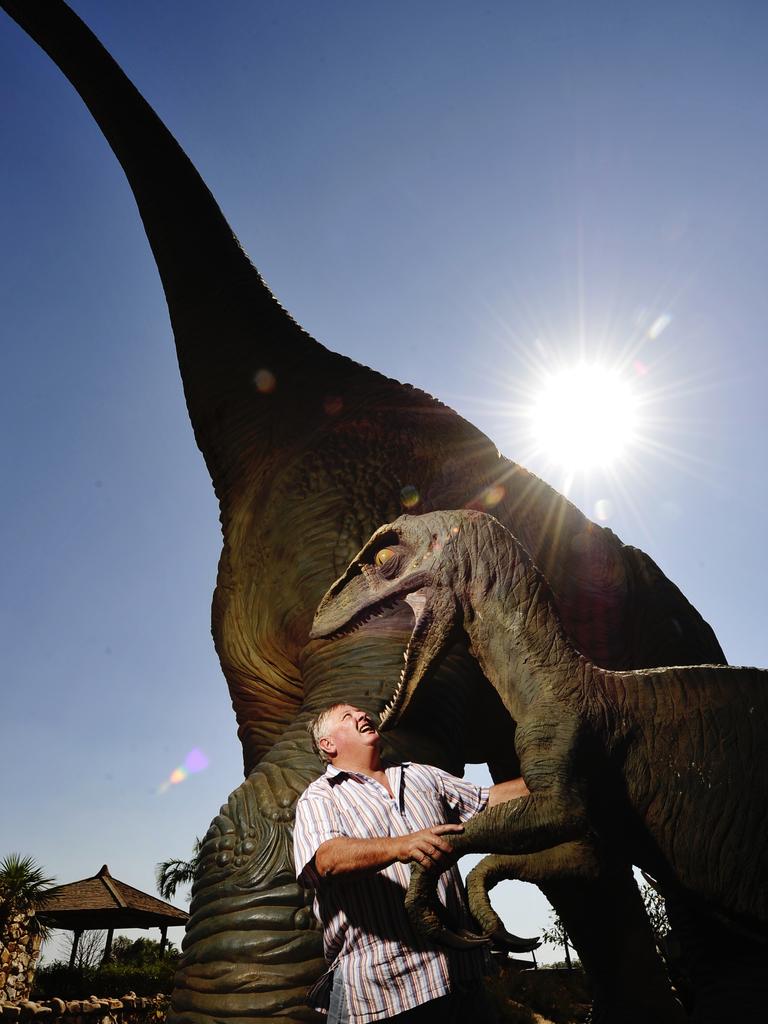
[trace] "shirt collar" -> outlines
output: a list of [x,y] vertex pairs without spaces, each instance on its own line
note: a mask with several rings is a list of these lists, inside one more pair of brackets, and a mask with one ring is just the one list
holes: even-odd
[[[325,777],[329,784],[339,781],[344,777],[353,777],[363,779],[370,777],[362,773],[341,769],[329,763],[326,766]],[[383,768],[387,771],[390,769],[404,768],[412,763],[409,760],[395,763],[384,763]]]

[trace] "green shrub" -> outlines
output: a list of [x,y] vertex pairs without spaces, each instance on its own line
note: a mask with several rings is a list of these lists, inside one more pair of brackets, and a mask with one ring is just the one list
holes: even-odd
[[140,965],[110,962],[98,968],[86,968],[82,970],[70,970],[68,964],[58,961],[39,967],[36,973],[32,993],[32,999],[44,999],[56,996],[66,999],[83,999],[91,995],[120,997],[132,991],[139,995],[145,996],[171,992],[176,968],[177,956],[163,961]]

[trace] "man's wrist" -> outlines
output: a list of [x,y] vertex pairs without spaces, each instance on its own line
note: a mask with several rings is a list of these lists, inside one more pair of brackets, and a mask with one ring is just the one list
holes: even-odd
[[400,859],[401,853],[398,844],[399,837],[386,837],[367,839],[347,837],[340,837],[325,841],[317,850],[315,856],[315,865],[320,875],[326,878],[369,871],[375,871],[386,867]]

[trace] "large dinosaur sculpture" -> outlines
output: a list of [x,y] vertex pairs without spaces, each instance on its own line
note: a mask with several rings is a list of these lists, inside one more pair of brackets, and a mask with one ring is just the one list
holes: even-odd
[[[505,855],[482,862],[470,891],[472,913],[491,931],[499,929],[498,919],[488,905],[485,886],[503,874],[535,882],[599,876],[604,845],[617,857],[651,872],[663,893],[732,929],[734,941],[755,938],[768,954],[768,777],[761,758],[768,741],[768,670],[709,665],[624,671],[604,671],[577,651],[564,631],[545,580],[519,542],[498,520],[481,512],[463,510],[402,517],[377,530],[319,606],[311,636],[329,639],[346,633],[380,610],[406,598],[416,617],[398,687],[381,718],[381,729],[395,726],[458,633],[466,632],[472,653],[510,715],[510,733],[530,795],[480,814],[449,840],[457,854],[489,851]],[[462,946],[467,938],[450,934],[436,912],[435,876],[415,866],[406,904],[427,935]],[[728,994],[734,1018],[757,1008],[738,988]],[[696,1019],[709,1019],[705,1000]]]
[[[374,712],[386,703],[410,626],[397,611],[359,641],[308,642],[310,621],[321,594],[376,525],[401,512],[401,489],[416,484],[423,509],[486,505],[492,493],[495,514],[520,537],[547,574],[566,627],[581,649],[606,666],[621,667],[724,658],[711,629],[648,557],[593,524],[546,484],[501,457],[491,442],[463,419],[428,396],[327,350],[302,330],[274,298],[239,244],[198,173],[157,116],[88,29],[61,0],[4,0],[2,6],[51,56],[81,95],[123,167],[135,197],[165,290],[190,418],[220,503],[223,545],[213,606],[213,638],[231,693],[248,777],[231,795],[206,835],[173,1002],[174,1021],[309,1020],[304,991],[321,970],[321,948],[305,895],[294,882],[290,857],[290,825],[295,797],[320,770],[303,727],[312,712],[332,699],[353,699]],[[415,708],[408,725],[391,734],[392,748],[460,773],[465,762],[486,758],[497,779],[517,771],[514,756],[496,728],[495,696],[486,708],[478,705],[473,680],[477,668],[460,645],[444,662],[439,676],[452,680],[450,700]],[[593,893],[595,921],[603,905],[634,907],[631,882],[622,875],[608,899]],[[561,914],[568,919],[568,891],[558,897]]]

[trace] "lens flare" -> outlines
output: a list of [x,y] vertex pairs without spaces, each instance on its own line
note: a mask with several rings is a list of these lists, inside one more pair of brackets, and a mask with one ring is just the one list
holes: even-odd
[[613,512],[612,503],[607,499],[600,499],[595,502],[594,512],[595,518],[600,522],[605,522],[609,520]]
[[185,758],[184,766],[189,773],[194,774],[202,771],[208,767],[209,761],[206,755],[198,748],[193,748]]
[[670,324],[672,320],[671,315],[665,313],[656,318],[648,330],[647,335],[650,340],[656,340]]
[[326,395],[323,400],[323,409],[327,416],[336,416],[343,410],[343,401],[341,397],[337,395]]
[[400,496],[401,503],[405,509],[410,509],[415,508],[419,503],[421,499],[418,489],[412,485],[406,485],[401,489]]
[[259,393],[264,394],[270,394],[276,389],[277,383],[274,373],[265,367],[257,371],[254,376],[254,383]]
[[167,780],[162,783],[158,790],[159,795],[165,792],[173,785],[176,785],[182,782],[192,774],[198,773],[206,769],[209,764],[209,760],[203,751],[198,748],[193,748],[185,757],[183,763],[175,768],[170,774]]
[[505,487],[501,484],[495,484],[490,487],[483,493],[481,501],[483,506],[487,509],[493,508],[501,502],[504,497],[506,492]]

